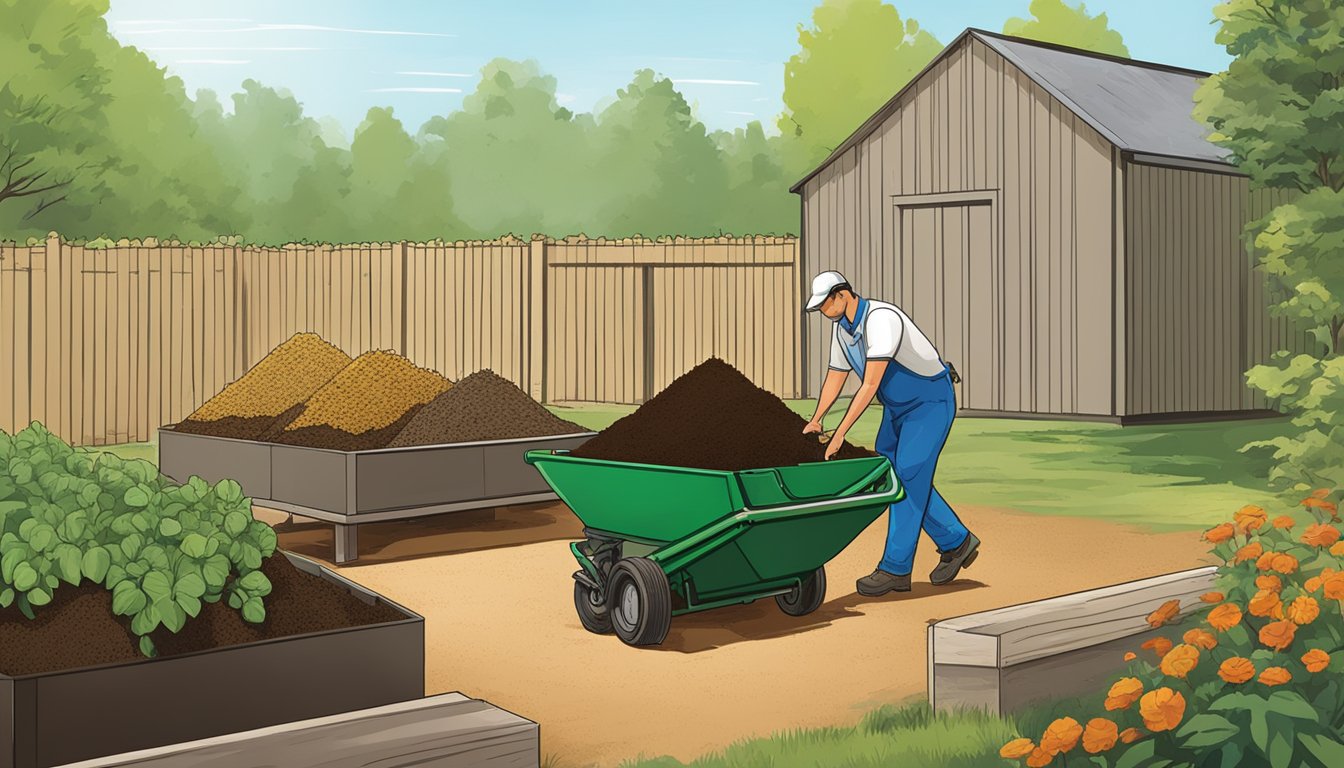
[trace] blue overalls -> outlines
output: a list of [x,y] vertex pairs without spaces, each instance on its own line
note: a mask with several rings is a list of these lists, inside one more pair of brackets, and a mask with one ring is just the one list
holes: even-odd
[[[969,532],[933,485],[936,464],[955,417],[955,395],[948,368],[933,376],[922,376],[893,361],[888,364],[876,395],[883,408],[882,420],[874,446],[876,451],[889,459],[905,489],[905,499],[890,506],[887,543],[879,568],[895,575],[911,574],[920,528],[926,531],[940,551],[951,551],[965,542]],[[847,360],[862,381],[867,360],[863,331],[869,300],[860,299],[853,324],[843,315],[838,321],[853,342],[841,341]]]

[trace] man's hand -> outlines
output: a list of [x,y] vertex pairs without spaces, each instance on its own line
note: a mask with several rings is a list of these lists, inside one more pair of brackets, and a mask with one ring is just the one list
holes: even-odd
[[826,446],[823,459],[829,461],[839,450],[843,443],[843,435],[837,432],[830,440]]
[[813,421],[809,421],[805,426],[802,431],[804,435],[811,434],[820,434],[823,430],[821,423],[815,420]]

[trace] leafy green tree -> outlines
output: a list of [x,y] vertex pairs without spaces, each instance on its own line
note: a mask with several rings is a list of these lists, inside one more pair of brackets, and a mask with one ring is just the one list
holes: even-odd
[[727,200],[719,226],[726,231],[736,234],[779,234],[797,230],[799,211],[797,198],[787,191],[795,179],[783,166],[779,155],[780,137],[767,137],[759,121],[753,121],[745,127],[730,132],[717,130],[712,136],[721,151],[727,174]]
[[1235,58],[1226,71],[1212,75],[1197,91],[1195,113],[1213,128],[1212,140],[1229,150],[1240,169],[1249,175],[1252,187],[1293,190],[1295,198],[1248,225],[1245,233],[1273,295],[1272,313],[1290,318],[1322,343],[1320,354],[1291,356],[1282,352],[1272,364],[1255,366],[1247,379],[1295,417],[1299,433],[1263,444],[1274,448],[1281,463],[1274,475],[1284,481],[1344,487],[1344,465],[1339,462],[1344,433],[1344,366],[1339,362],[1344,324],[1344,174],[1344,12],[1335,0],[1228,0],[1214,9],[1221,24],[1217,39]]
[[1002,31],[1006,34],[1118,56],[1128,57],[1129,53],[1120,33],[1110,28],[1106,13],[1091,16],[1087,13],[1085,4],[1081,3],[1076,7],[1069,5],[1063,0],[1031,0],[1029,7],[1030,19],[1009,18]]
[[832,150],[926,66],[940,51],[943,45],[913,19],[903,19],[895,7],[881,0],[825,0],[813,10],[811,27],[798,26],[799,51],[785,65],[784,103],[787,111],[777,120],[781,134],[799,139],[798,145],[786,149],[795,159],[789,164],[796,175],[815,163]]

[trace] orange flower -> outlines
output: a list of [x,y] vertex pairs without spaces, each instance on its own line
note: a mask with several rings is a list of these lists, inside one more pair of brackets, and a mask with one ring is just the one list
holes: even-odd
[[1279,576],[1272,574],[1264,574],[1256,578],[1256,585],[1259,590],[1269,590],[1274,592],[1278,592],[1282,590],[1282,582]]
[[1333,569],[1327,567],[1323,569],[1321,573],[1316,576],[1307,579],[1305,583],[1304,588],[1309,592],[1315,592],[1321,589],[1325,580],[1335,573]]
[[1136,728],[1132,727],[1122,731],[1119,735],[1119,740],[1124,743],[1127,744],[1133,743],[1142,737],[1142,733]]
[[1083,727],[1074,719],[1070,717],[1064,717],[1055,720],[1047,727],[1041,739],[1040,748],[1054,754],[1067,753],[1076,746],[1083,732]]
[[1224,523],[1204,531],[1203,538],[1211,543],[1216,544],[1222,543],[1229,540],[1235,535],[1236,530],[1231,523]]
[[1288,618],[1296,624],[1303,625],[1313,622],[1320,615],[1320,609],[1316,600],[1308,596],[1299,596],[1288,606],[1287,611]]
[[1259,677],[1259,681],[1268,686],[1275,686],[1285,684],[1291,680],[1291,674],[1284,667],[1269,667],[1264,670]]
[[1219,631],[1226,631],[1239,624],[1242,619],[1242,611],[1233,603],[1224,603],[1212,609],[1208,615],[1207,620],[1213,628]]
[[1159,657],[1165,656],[1167,652],[1171,650],[1173,644],[1170,640],[1164,637],[1155,637],[1141,644],[1141,648],[1147,650],[1151,650]]
[[1180,600],[1170,600],[1165,603],[1147,617],[1148,623],[1155,628],[1160,627],[1170,622],[1179,614],[1180,606]]
[[1259,637],[1260,642],[1267,647],[1280,651],[1288,647],[1295,637],[1296,625],[1289,621],[1281,620],[1266,625],[1260,630]]
[[1127,677],[1119,680],[1110,687],[1104,706],[1107,711],[1127,709],[1143,695],[1143,683],[1135,677]]
[[1136,654],[1132,652],[1126,652],[1123,657],[1126,662],[1132,661],[1137,658]]
[[1344,556],[1344,541],[1333,544],[1328,552],[1337,557]]
[[1092,755],[1112,749],[1115,745],[1119,736],[1118,727],[1113,721],[1103,718],[1094,718],[1088,722],[1083,734],[1082,739],[1084,750]]
[[1277,592],[1266,590],[1261,590],[1249,601],[1248,608],[1250,614],[1259,617],[1283,618],[1283,607],[1279,596]]
[[1182,644],[1176,646],[1163,657],[1160,666],[1163,673],[1170,676],[1184,679],[1197,666],[1199,658],[1199,650],[1192,645]]
[[1339,541],[1341,534],[1339,529],[1331,525],[1313,524],[1307,528],[1301,540],[1308,545],[1318,547],[1327,547],[1331,546]]
[[1321,586],[1323,587],[1325,597],[1329,599],[1340,600],[1344,600],[1344,572],[1334,572],[1324,577]]
[[1312,649],[1302,656],[1301,660],[1309,672],[1315,673],[1323,671],[1327,668],[1330,662],[1330,655],[1324,651],[1317,649]]
[[1182,694],[1166,687],[1162,687],[1143,695],[1139,704],[1140,715],[1149,731],[1160,732],[1174,729],[1182,720],[1187,705]]
[[1233,564],[1239,564],[1243,562],[1254,560],[1260,557],[1263,552],[1263,546],[1258,542],[1251,542],[1238,549],[1234,556]]
[[1247,505],[1240,509],[1234,516],[1234,521],[1238,530],[1245,532],[1261,528],[1267,522],[1267,515],[1264,509],[1254,505]]
[[1301,502],[1304,507],[1319,509],[1335,517],[1338,509],[1334,503],[1327,501],[1325,497],[1330,494],[1327,490],[1324,495],[1316,495],[1325,489],[1320,489],[1311,496]]
[[1316,489],[1310,494],[1309,498],[1322,499],[1326,499],[1332,491],[1331,489],[1322,488]]
[[1289,554],[1272,552],[1265,552],[1258,559],[1256,565],[1261,570],[1273,570],[1286,575],[1296,571],[1299,564],[1296,558]]
[[1284,515],[1275,518],[1272,523],[1273,527],[1277,529],[1291,529],[1295,524],[1294,518]]
[[1219,668],[1218,674],[1226,683],[1241,684],[1250,680],[1255,674],[1254,664],[1249,660],[1243,657],[1233,657],[1223,661]]
[[1217,640],[1212,634],[1204,630],[1195,628],[1186,632],[1183,637],[1184,642],[1190,645],[1207,650],[1211,650],[1217,646]]
[[1029,768],[1043,768],[1053,762],[1055,755],[1042,748],[1037,747],[1027,759],[1026,764]]
[[999,751],[1000,756],[1007,759],[1019,759],[1030,755],[1037,746],[1030,739],[1024,738],[1017,738],[1005,744]]
[[1225,599],[1225,595],[1220,592],[1208,592],[1201,595],[1200,600],[1205,603],[1213,604],[1220,603]]

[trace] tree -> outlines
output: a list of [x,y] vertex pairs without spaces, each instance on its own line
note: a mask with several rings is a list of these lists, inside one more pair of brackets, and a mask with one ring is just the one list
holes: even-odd
[[797,230],[798,216],[798,201],[788,190],[794,179],[781,163],[779,152],[781,137],[766,137],[760,121],[753,121],[744,128],[738,128],[731,132],[717,131],[711,136],[721,151],[727,174],[727,200],[719,225],[722,229],[737,234],[779,234]]
[[826,0],[814,9],[811,28],[798,27],[799,50],[785,65],[784,103],[787,111],[777,120],[781,134],[799,139],[791,174],[796,175],[817,162],[848,136],[927,65],[940,52],[942,45],[913,19],[903,19],[895,7],[880,0]]
[[1090,17],[1083,2],[1076,7],[1068,5],[1062,0],[1031,0],[1029,7],[1030,19],[1008,18],[1003,30],[1005,34],[1051,43],[1089,50],[1110,55],[1128,57],[1129,53],[1120,33],[1109,27],[1106,12]]
[[1271,290],[1273,313],[1292,319],[1322,343],[1319,355],[1277,355],[1274,364],[1255,366],[1247,379],[1292,414],[1300,433],[1257,445],[1273,447],[1280,462],[1274,477],[1291,482],[1330,483],[1344,488],[1344,465],[1338,461],[1344,441],[1344,365],[1341,332],[1344,327],[1344,178],[1344,9],[1334,0],[1228,0],[1214,10],[1221,24],[1217,39],[1235,58],[1227,70],[1210,76],[1197,92],[1195,114],[1212,126],[1212,140],[1230,151],[1234,162],[1249,176],[1252,189],[1291,189],[1295,198],[1247,226],[1245,235]]

